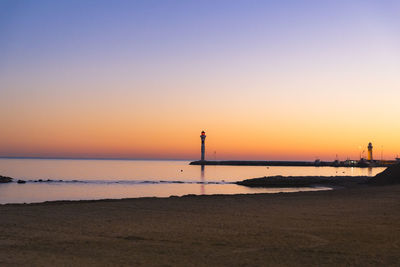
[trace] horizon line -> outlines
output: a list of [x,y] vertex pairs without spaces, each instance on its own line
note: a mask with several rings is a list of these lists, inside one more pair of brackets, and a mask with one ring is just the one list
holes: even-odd
[[195,161],[195,159],[175,159],[155,158],[126,158],[120,157],[122,158],[110,157],[111,158],[105,157],[64,157],[38,156],[39,157],[33,156],[0,156],[0,159],[44,159],[65,160],[156,160],[185,161]]
[[[162,158],[128,158],[120,157],[122,158],[114,157],[64,157],[34,156],[0,156],[0,159],[32,159],[55,160],[118,160],[135,161],[133,160],[141,161],[139,160],[160,161],[162,160],[167,161],[199,161],[199,159],[184,159],[180,158],[174,159],[175,158],[170,159]],[[293,160],[295,159],[289,160],[247,160],[227,159],[222,159],[218,160],[205,160],[208,161],[256,161],[279,162],[283,161],[290,162],[313,162],[316,160]],[[327,161],[331,161],[329,160],[321,160],[322,162]]]

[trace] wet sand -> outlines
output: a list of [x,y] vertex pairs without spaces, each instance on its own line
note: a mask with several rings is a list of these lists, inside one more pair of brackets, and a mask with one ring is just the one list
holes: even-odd
[[120,265],[133,266],[194,266],[283,265],[300,266],[334,265],[383,266],[398,265],[400,261],[400,185],[386,186],[364,186],[316,192],[246,195],[196,196],[98,201],[62,202],[22,205],[0,205],[0,266],[94,266]]

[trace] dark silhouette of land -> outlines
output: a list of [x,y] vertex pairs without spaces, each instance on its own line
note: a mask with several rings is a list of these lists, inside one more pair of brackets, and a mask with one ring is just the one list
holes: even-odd
[[236,184],[251,187],[296,187],[319,186],[332,186],[351,187],[359,185],[379,185],[400,184],[400,164],[395,164],[385,170],[374,177],[360,176],[356,177],[350,176],[333,176],[329,177],[309,176],[293,176],[289,177],[279,176],[265,177],[249,179],[237,182]]
[[288,177],[280,176],[274,176],[270,177],[265,177],[249,179],[237,182],[236,184],[251,187],[299,187],[322,186],[336,186],[349,187],[356,186],[362,184],[366,184],[370,178],[366,176],[360,176],[356,177],[352,176],[334,176],[330,177],[310,176],[292,176]]
[[370,184],[380,185],[384,185],[399,184],[400,182],[400,164],[396,164],[388,168],[382,172],[378,174],[373,178],[369,179],[368,182]]
[[8,183],[13,181],[13,178],[9,177],[3,176],[0,175],[0,183]]

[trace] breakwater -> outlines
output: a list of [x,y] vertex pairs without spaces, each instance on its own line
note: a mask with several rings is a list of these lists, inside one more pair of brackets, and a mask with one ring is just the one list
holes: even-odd
[[370,162],[366,161],[355,161],[352,160],[348,161],[196,161],[190,162],[190,165],[205,165],[238,166],[293,166],[297,167],[300,166],[318,167],[322,167],[326,166],[327,167],[387,167],[393,165],[395,161],[391,162],[387,161],[374,161]]

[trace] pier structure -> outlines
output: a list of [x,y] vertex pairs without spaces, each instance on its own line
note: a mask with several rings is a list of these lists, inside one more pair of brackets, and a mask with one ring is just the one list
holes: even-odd
[[201,140],[201,162],[204,162],[205,160],[205,140],[206,138],[205,131],[202,131],[200,136]]
[[374,161],[373,160],[373,147],[371,142],[369,143],[367,149],[368,147],[368,151],[367,160],[370,162]]
[[317,162],[313,161],[248,161],[242,160],[212,161],[206,161],[208,160],[200,161],[196,161],[190,162],[190,165],[210,165],[233,166],[291,166],[296,167],[300,166],[307,167],[372,167],[387,167],[395,164],[399,164],[399,161],[394,160],[390,160],[376,161],[370,162],[364,159],[360,160],[354,160],[338,161],[321,161]]

